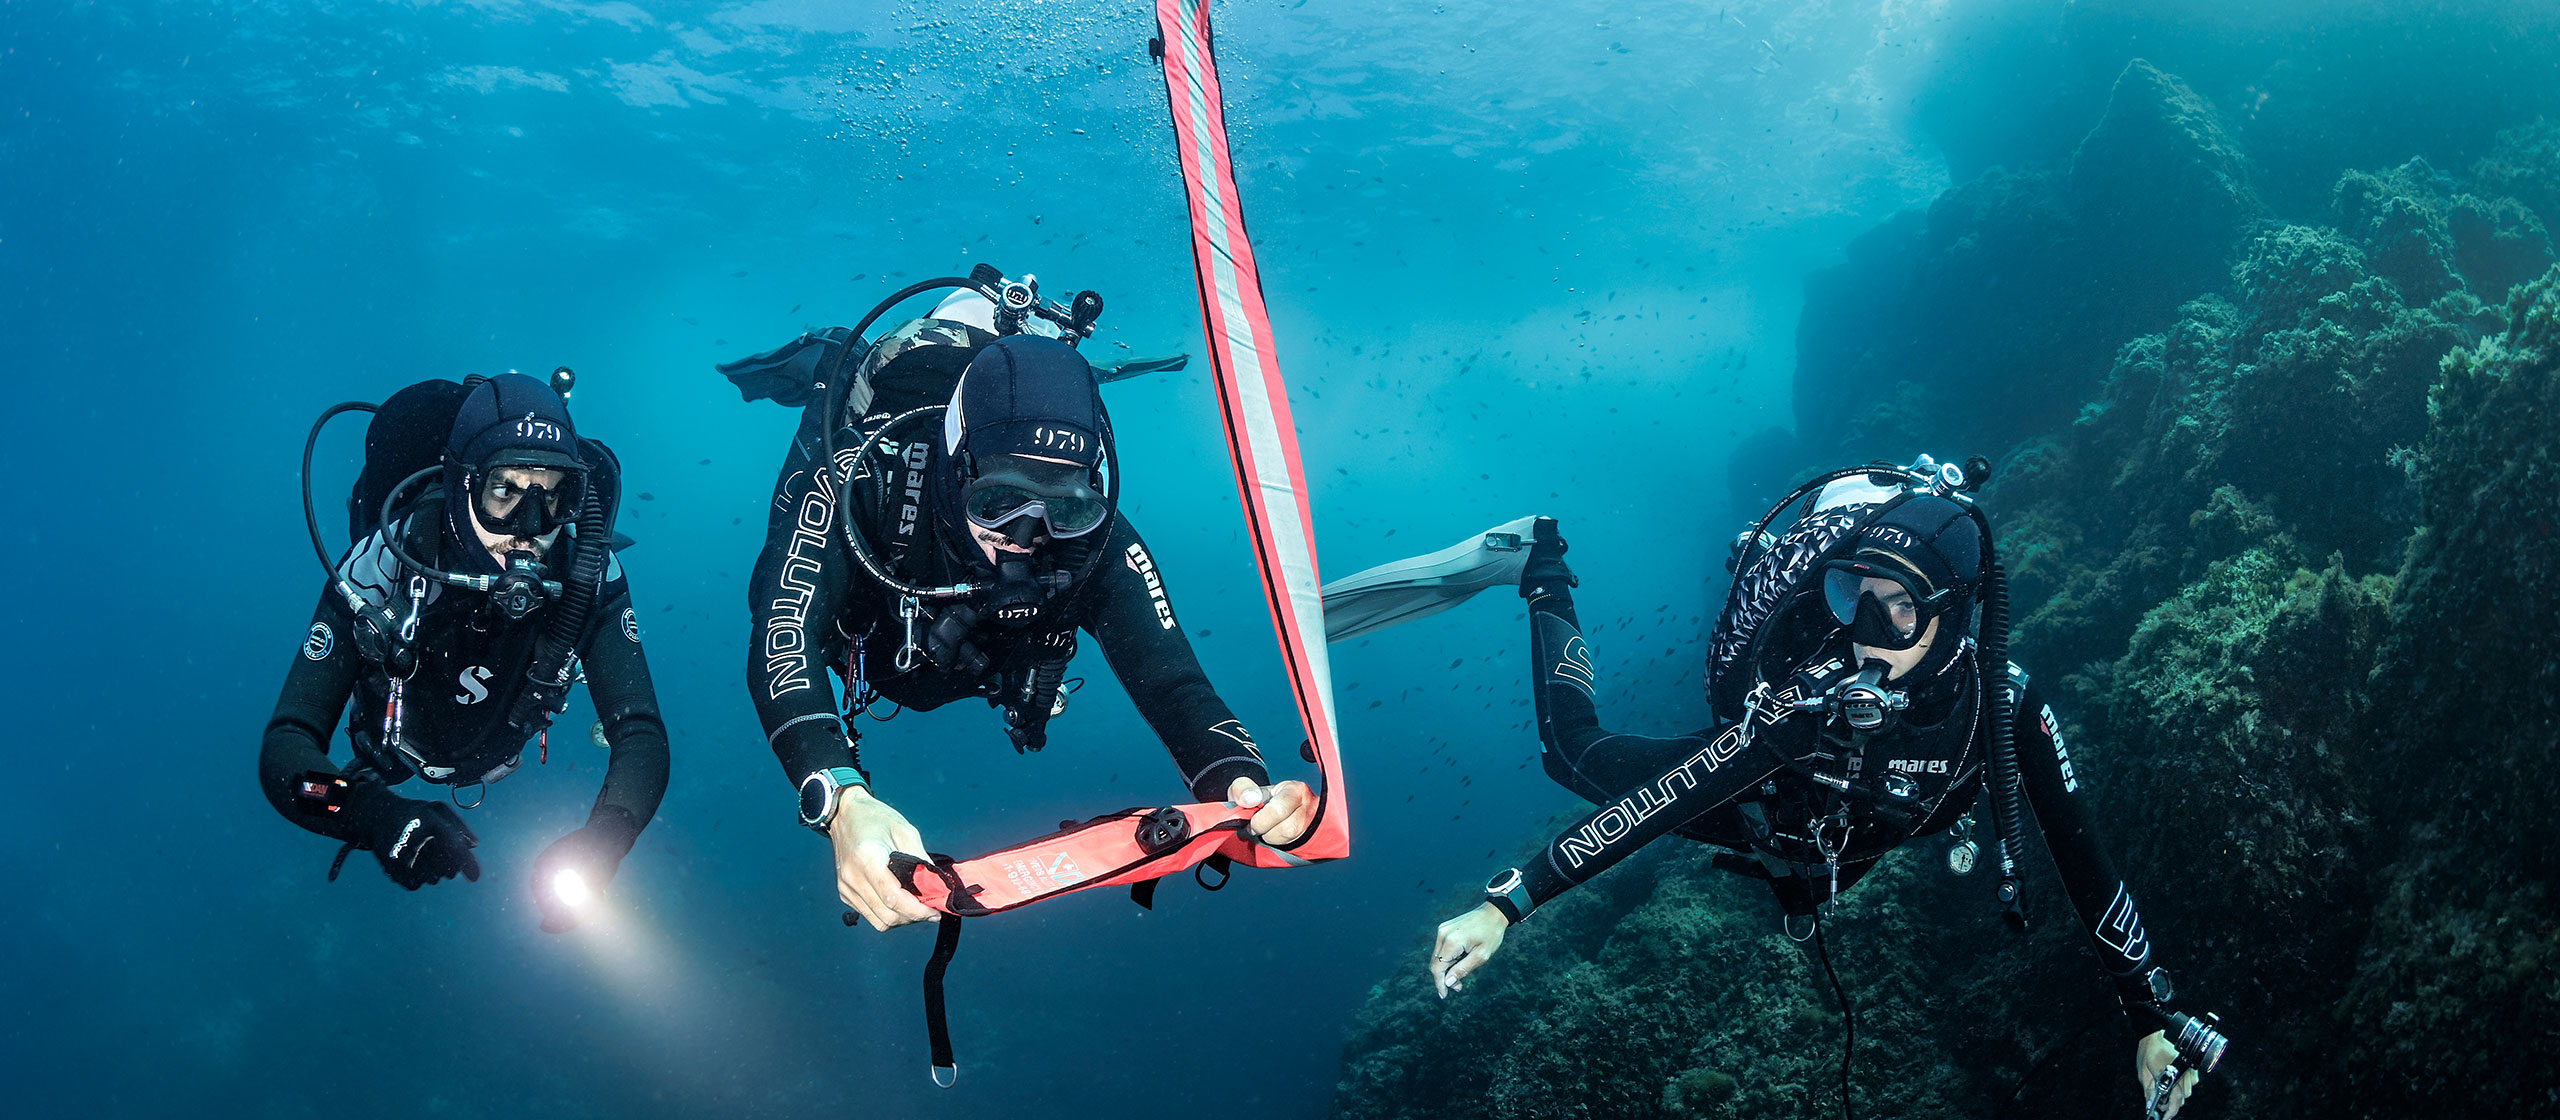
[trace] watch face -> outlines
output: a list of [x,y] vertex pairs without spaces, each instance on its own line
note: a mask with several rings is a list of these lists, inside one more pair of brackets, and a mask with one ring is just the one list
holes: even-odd
[[826,812],[829,806],[832,791],[823,773],[813,773],[801,783],[799,788],[800,814],[803,823],[815,826]]
[[1487,882],[1485,890],[1490,894],[1506,894],[1517,887],[1521,880],[1521,873],[1515,868],[1498,873]]
[[2164,1003],[2173,998],[2171,976],[2166,968],[2153,968],[2148,976],[2148,984],[2153,1000]]

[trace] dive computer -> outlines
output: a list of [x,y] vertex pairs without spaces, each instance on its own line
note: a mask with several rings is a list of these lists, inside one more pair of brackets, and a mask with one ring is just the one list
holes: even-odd
[[826,832],[839,807],[842,791],[849,787],[866,786],[867,782],[859,770],[849,767],[830,767],[813,772],[803,779],[799,786],[799,817],[804,825],[821,832]]

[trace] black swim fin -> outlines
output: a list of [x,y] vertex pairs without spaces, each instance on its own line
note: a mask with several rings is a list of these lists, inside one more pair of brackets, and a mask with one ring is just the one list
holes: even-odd
[[808,333],[772,350],[715,366],[716,370],[733,382],[747,402],[766,398],[790,408],[804,405],[814,396],[814,389],[841,350],[851,332],[841,327]]
[[1098,382],[1107,383],[1147,373],[1180,371],[1188,366],[1189,354],[1178,354],[1164,357],[1134,357],[1099,360],[1091,362]]

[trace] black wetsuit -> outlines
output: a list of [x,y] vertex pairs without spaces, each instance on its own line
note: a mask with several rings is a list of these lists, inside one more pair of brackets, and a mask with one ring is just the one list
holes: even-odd
[[[1552,778],[1600,807],[1561,833],[1521,872],[1533,907],[1596,875],[1668,831],[1748,854],[1803,906],[1826,901],[1835,889],[1845,889],[1902,840],[1945,830],[1973,804],[1987,766],[1989,706],[1980,702],[1980,676],[1971,644],[1928,681],[1894,682],[1908,689],[1912,704],[1855,751],[1870,778],[1878,768],[1910,779],[1917,804],[1902,820],[1852,800],[1844,828],[1829,792],[1787,764],[1849,753],[1819,713],[1793,713],[1754,729],[1745,746],[1742,722],[1722,723],[1688,736],[1648,737],[1609,732],[1600,726],[1593,700],[1593,666],[1567,593],[1540,586],[1529,599],[1535,701],[1546,769]],[[2085,928],[2091,930],[2102,966],[2129,1000],[2138,998],[2151,953],[2132,894],[2099,844],[2053,715],[2026,674],[2010,666],[2011,681],[2021,690],[2013,732],[2023,789]],[[1790,699],[1787,682],[1777,682],[1776,700]]]
[[[749,583],[748,688],[774,752],[791,782],[827,767],[859,766],[825,674],[859,671],[886,701],[923,711],[966,697],[992,698],[1018,680],[1028,664],[1081,630],[1094,636],[1138,710],[1166,746],[1195,799],[1220,801],[1236,776],[1267,784],[1268,776],[1252,738],[1209,684],[1173,612],[1161,574],[1125,513],[1090,536],[1090,568],[1076,583],[1045,602],[1036,620],[1017,631],[986,621],[971,629],[970,642],[989,659],[981,672],[957,671],[920,658],[905,672],[894,663],[906,634],[897,596],[864,573],[835,529],[836,501],[826,472],[818,469],[820,407],[810,407],[782,467],[769,512],[768,538]],[[957,552],[977,545],[954,537],[930,506],[939,448],[921,436],[892,454],[871,456],[887,472],[857,478],[852,503],[858,516],[877,515],[863,527],[902,580],[938,585],[983,579]],[[851,424],[837,431],[838,452],[849,460],[860,436]]]
[[[522,620],[493,624],[482,594],[448,588],[429,580],[415,640],[416,668],[403,687],[402,762],[435,783],[459,786],[511,771],[538,728],[509,729],[509,714],[525,684],[538,633],[559,606],[547,603]],[[309,831],[363,845],[359,822],[317,810],[297,796],[298,781],[308,772],[339,773],[329,754],[331,731],[352,696],[358,701],[346,724],[350,736],[381,744],[390,682],[382,667],[358,654],[349,606],[326,585],[264,735],[259,766],[261,788],[280,813]],[[577,652],[610,749],[607,772],[590,820],[607,813],[628,813],[633,831],[648,824],[665,791],[670,753],[623,573],[610,561]],[[342,569],[362,593],[405,614],[409,580],[376,533],[351,553]],[[404,546],[423,563],[436,564],[443,520],[438,499],[421,502]],[[588,734],[573,730],[566,749],[587,750]],[[352,768],[360,781],[380,780],[369,765]]]

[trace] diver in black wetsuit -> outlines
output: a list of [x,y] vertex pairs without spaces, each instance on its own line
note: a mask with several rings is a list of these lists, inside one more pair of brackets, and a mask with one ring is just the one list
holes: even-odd
[[[1596,717],[1593,662],[1574,612],[1564,542],[1543,519],[1519,586],[1529,605],[1535,700],[1546,772],[1599,808],[1550,841],[1542,857],[1491,879],[1484,904],[1441,925],[1429,967],[1442,999],[1498,951],[1508,927],[1667,832],[1727,848],[1716,866],[1770,881],[1792,923],[1818,920],[1831,901],[1902,841],[1964,826],[1963,870],[1971,869],[1969,810],[1988,779],[2000,789],[1991,722],[2004,705],[1986,695],[1982,653],[1971,636],[1991,557],[1980,524],[1952,485],[1934,493],[1853,480],[1837,484],[1796,528],[1741,571],[1711,647],[1710,692],[1718,722],[1692,735],[1653,738],[1606,731]],[[2167,1115],[2174,1114],[2222,1046],[2214,1033],[2174,1084],[2159,1077],[2182,1057],[2162,1032],[2194,1021],[2167,1011],[2167,970],[2155,967],[2133,895],[2099,844],[2054,717],[2026,672],[2007,664],[2015,774],[2096,952],[2137,1030],[2136,1078]],[[2004,864],[2003,901],[2015,901],[2014,863]]]
[[[1251,737],[1210,686],[1180,628],[1155,561],[1118,503],[1119,469],[1094,370],[1070,344],[1022,333],[998,338],[973,326],[928,317],[887,333],[864,360],[889,380],[885,362],[968,360],[948,404],[896,416],[869,415],[850,402],[829,418],[831,394],[809,404],[775,487],[766,545],[750,579],[749,691],[776,756],[801,793],[801,821],[832,838],[839,898],[879,930],[938,916],[900,885],[888,866],[889,853],[927,854],[917,829],[869,789],[850,716],[880,699],[920,710],[975,696],[998,708],[1016,751],[1041,749],[1048,720],[1065,707],[1061,681],[1080,629],[1092,635],[1198,799],[1261,806],[1250,827],[1273,844],[1293,840],[1309,826],[1316,804],[1304,782],[1272,783]],[[831,669],[843,678],[845,710],[839,712],[826,680]],[[839,469],[821,468],[830,421]],[[851,535],[838,532],[838,511],[849,510]],[[840,503],[836,479],[851,479]]]
[[[461,398],[441,460],[441,482],[403,506],[398,494],[437,471],[430,467],[390,490],[381,527],[359,540],[332,573],[265,732],[259,762],[260,788],[280,814],[311,831],[373,853],[388,876],[408,890],[454,877],[478,880],[477,837],[440,793],[431,800],[403,798],[393,789],[414,776],[453,792],[498,781],[519,767],[527,742],[546,733],[581,665],[611,759],[588,823],[549,845],[534,862],[533,888],[547,932],[572,928],[576,909],[608,883],[661,802],[668,776],[669,750],[624,578],[610,546],[614,467],[603,445],[578,438],[559,393],[537,380],[511,373],[463,388],[439,381],[412,390],[450,389]],[[342,770],[329,757],[330,732],[351,696],[358,700],[346,726],[354,759]]]

